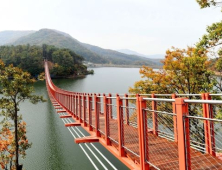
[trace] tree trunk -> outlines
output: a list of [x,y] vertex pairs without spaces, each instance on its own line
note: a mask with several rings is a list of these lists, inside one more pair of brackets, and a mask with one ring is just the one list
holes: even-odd
[[16,152],[16,163],[15,161],[16,170],[19,170],[19,156],[18,149],[19,151],[18,138],[18,122],[17,117],[18,119],[17,114],[17,108],[16,101],[14,101],[15,103],[14,107],[15,105],[15,117],[14,121],[15,129],[15,138]]
[[22,170],[23,165],[18,165],[18,170]]

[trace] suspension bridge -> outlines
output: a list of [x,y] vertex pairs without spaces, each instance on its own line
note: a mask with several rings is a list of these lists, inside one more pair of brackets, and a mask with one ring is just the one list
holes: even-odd
[[[61,89],[54,85],[50,77],[47,61],[45,61],[45,73],[47,90],[52,103],[56,111],[73,137],[75,142],[79,145],[91,163],[95,170],[99,168],[91,158],[83,145],[85,145],[92,154],[105,169],[118,169],[95,147],[94,142],[99,142],[110,152],[130,169],[151,170],[156,169],[177,170],[208,170],[215,169],[222,170],[222,120],[217,118],[217,113],[222,112],[222,100],[216,100],[217,96],[221,96],[222,94],[211,94],[207,93],[201,94],[143,94],[132,95],[126,94],[122,95],[102,94],[95,93],[95,94],[72,92]],[[92,150],[93,147],[97,152],[111,167],[107,168],[104,164]],[[86,136],[76,127],[82,126],[90,135]]]

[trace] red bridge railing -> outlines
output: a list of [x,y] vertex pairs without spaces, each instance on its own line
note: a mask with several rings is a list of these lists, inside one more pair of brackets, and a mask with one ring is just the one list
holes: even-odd
[[[93,94],[72,92],[60,89],[53,84],[49,72],[47,62],[45,62],[45,67],[46,83],[49,95],[52,100],[58,102],[67,112],[70,115],[86,129],[92,136],[96,136],[104,146],[131,169],[178,169],[182,170],[193,169],[222,169],[222,120],[217,118],[222,111],[222,100],[210,100],[216,96],[221,96],[222,94],[175,94],[164,94],[128,95],[130,94],[112,96],[112,94]],[[87,143],[87,139],[82,141]]]

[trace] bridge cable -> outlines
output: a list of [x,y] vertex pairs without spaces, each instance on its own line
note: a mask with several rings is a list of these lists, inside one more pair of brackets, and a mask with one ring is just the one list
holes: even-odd
[[[105,170],[109,170],[108,169],[97,156],[89,147],[88,144],[85,143],[85,145],[94,156],[103,167]],[[75,133],[76,133],[79,138],[81,137],[76,131],[73,127],[71,127]],[[69,120],[69,122],[66,118],[67,123],[71,123],[73,122]],[[74,127],[77,129],[79,128]]]
[[[83,151],[92,164],[96,170],[100,170],[98,168],[88,154],[85,150],[81,145],[79,145],[80,147]],[[70,129],[69,127],[68,129],[74,138],[75,140],[76,137],[75,136]],[[65,125],[65,122],[62,118],[62,120],[64,123]],[[59,115],[60,115],[60,114],[59,113]]]
[[[108,169],[96,155],[89,147],[85,142],[85,145],[94,156],[103,167],[105,170],[109,170]],[[76,131],[73,127],[71,127],[76,134],[79,138],[81,137]],[[69,122],[66,118],[63,122],[64,122],[64,124],[66,119],[67,123],[71,123],[73,122],[69,120]],[[77,129],[79,128],[74,127]],[[65,115],[65,114],[66,113],[62,114]],[[63,119],[62,118],[62,120],[63,120]],[[80,146],[81,146],[81,145],[80,144]]]
[[[103,160],[107,160],[106,161],[114,170],[118,170],[105,156],[97,149],[99,148],[96,148],[94,144],[90,143],[91,145],[92,146],[93,146],[96,151],[105,159]],[[87,136],[83,134],[81,130],[77,127],[75,128],[79,131],[80,135],[81,133],[83,137],[85,137]],[[69,117],[68,121],[69,120],[71,124],[72,122],[72,121]]]
[[[91,143],[90,142],[91,146],[93,146],[96,151],[107,161],[108,164],[109,162],[110,167],[111,165],[113,169],[118,170],[105,156],[94,146],[95,145]],[[79,129],[79,128],[76,129],[79,131],[85,138],[85,136]]]

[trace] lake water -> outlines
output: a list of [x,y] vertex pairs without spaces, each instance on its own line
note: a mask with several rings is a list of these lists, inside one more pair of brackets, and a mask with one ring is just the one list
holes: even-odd
[[[26,170],[77,170],[94,169],[92,165],[78,145],[74,143],[73,138],[69,131],[65,128],[63,123],[55,111],[48,97],[45,85],[45,82],[37,82],[35,85],[36,94],[44,96],[48,101],[44,103],[40,103],[36,105],[26,102],[21,105],[21,113],[23,114],[23,118],[27,123],[28,138],[33,144],[31,148],[27,152],[27,159],[20,161],[23,163]],[[139,68],[94,68],[94,75],[89,75],[84,78],[78,79],[57,79],[52,81],[59,87],[71,91],[91,93],[118,93],[120,94],[127,93],[130,86],[133,86],[134,82],[140,80]],[[95,144],[103,153],[106,156],[111,160],[118,169],[128,169],[112,155],[99,144]],[[101,166],[99,169],[103,169]]]

